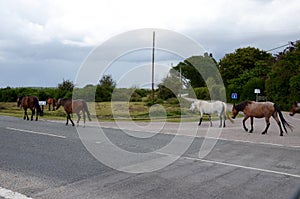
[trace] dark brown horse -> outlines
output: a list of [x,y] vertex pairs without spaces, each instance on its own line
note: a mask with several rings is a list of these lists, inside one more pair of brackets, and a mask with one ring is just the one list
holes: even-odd
[[81,110],[83,114],[84,124],[85,127],[85,113],[86,111],[89,121],[91,121],[90,113],[89,113],[87,105],[85,101],[83,100],[75,100],[69,99],[63,98],[65,99],[58,99],[57,104],[57,108],[58,110],[60,106],[63,106],[65,111],[67,114],[67,120],[66,125],[68,125],[68,121],[70,120],[72,124],[73,127],[74,125],[74,123],[71,118],[70,114],[72,113],[76,113],[78,118],[77,122],[77,126],[79,125],[80,117],[81,119],[80,112]]
[[23,97],[18,97],[17,101],[17,105],[18,107],[21,106],[24,110],[24,116],[23,118],[25,121],[26,117],[28,121],[29,119],[27,112],[28,107],[32,112],[31,116],[31,120],[33,120],[33,117],[35,113],[35,109],[37,110],[36,117],[36,121],[38,121],[38,115],[43,116],[43,112],[40,107],[38,98],[35,96],[21,96]]
[[[290,128],[291,132],[292,131],[292,127],[284,118],[281,111],[279,106],[271,102],[259,102],[249,101],[245,101],[237,105],[233,105],[232,111],[233,117],[232,115],[233,120],[237,115],[239,111],[242,111],[245,115],[243,121],[243,126],[246,132],[248,130],[245,125],[245,121],[250,117],[251,121],[251,128],[249,132],[252,133],[253,131],[253,118],[263,118],[264,116],[267,125],[265,129],[262,133],[262,134],[266,134],[270,125],[270,117],[272,116],[276,121],[280,129],[280,136],[283,136],[283,132],[280,121],[281,120],[285,132],[287,132],[286,127],[286,126]],[[279,119],[278,117],[279,114]]]
[[46,105],[48,105],[48,109],[50,112],[51,108],[51,104],[52,106],[52,110],[55,111],[56,104],[57,102],[55,98],[50,97],[50,99],[49,97],[46,101]]
[[289,115],[292,116],[294,116],[294,114],[300,111],[300,103],[298,102],[294,102],[293,104]]

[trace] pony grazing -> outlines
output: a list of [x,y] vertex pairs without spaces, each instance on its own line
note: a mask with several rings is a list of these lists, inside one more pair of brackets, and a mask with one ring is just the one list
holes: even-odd
[[[243,126],[246,132],[248,131],[247,127],[245,125],[246,120],[250,117],[251,121],[251,128],[249,132],[252,133],[253,131],[253,118],[263,118],[264,116],[266,123],[266,127],[262,134],[266,134],[270,125],[270,117],[272,116],[276,121],[280,129],[280,136],[283,136],[283,132],[280,121],[281,120],[284,129],[287,134],[286,126],[290,128],[291,132],[293,128],[286,120],[285,120],[279,106],[274,103],[270,102],[259,102],[249,101],[245,101],[237,105],[233,105],[232,111],[233,117],[232,115],[233,120],[241,110],[245,115],[243,121]],[[279,114],[279,119],[278,117]]]
[[298,102],[294,102],[290,111],[290,115],[289,113],[290,116],[294,116],[294,114],[300,111],[300,103]]
[[52,106],[52,110],[55,111],[56,103],[58,102],[53,98],[51,97],[46,100],[46,105],[48,105],[48,109],[50,112],[51,108],[51,104]]
[[84,124],[85,127],[85,113],[86,111],[88,118],[90,122],[91,120],[90,114],[86,103],[84,100],[75,100],[69,99],[63,98],[65,99],[58,99],[57,104],[57,108],[55,109],[59,109],[61,105],[62,106],[63,106],[65,111],[67,114],[67,120],[66,125],[68,125],[68,121],[70,120],[72,124],[73,127],[74,125],[74,123],[71,118],[70,114],[72,113],[76,113],[78,118],[77,122],[77,126],[79,126],[79,122],[81,117],[80,115],[80,111],[82,111],[83,114]]
[[24,116],[23,118],[25,121],[26,117],[28,121],[29,119],[27,112],[28,107],[32,112],[31,116],[31,120],[33,120],[33,117],[35,113],[35,109],[37,110],[36,117],[36,121],[38,121],[38,115],[43,116],[43,112],[40,107],[39,105],[39,101],[37,97],[35,96],[21,96],[23,97],[18,97],[17,102],[17,106],[19,107],[21,106],[24,110]]
[[212,114],[217,114],[220,119],[220,123],[219,127],[222,127],[222,120],[223,122],[223,127],[225,127],[225,123],[226,117],[226,115],[233,124],[233,120],[230,117],[227,111],[227,108],[226,103],[225,103],[221,101],[217,101],[209,102],[201,100],[197,100],[192,103],[190,107],[190,111],[194,111],[195,107],[200,113],[200,120],[198,125],[200,126],[202,122],[203,118],[203,114],[208,115],[209,120],[210,122],[210,126],[212,126],[211,115]]

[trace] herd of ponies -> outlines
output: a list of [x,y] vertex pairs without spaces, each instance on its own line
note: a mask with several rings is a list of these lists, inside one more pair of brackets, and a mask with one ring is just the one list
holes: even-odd
[[[278,125],[280,132],[280,136],[283,136],[283,131],[287,132],[288,127],[292,132],[293,127],[290,123],[286,121],[279,106],[272,102],[266,102],[244,101],[238,104],[233,104],[232,109],[232,116],[229,116],[226,103],[221,101],[214,101],[194,100],[191,104],[190,111],[194,112],[195,108],[200,114],[200,119],[198,125],[200,126],[203,119],[203,115],[207,115],[211,126],[212,126],[211,115],[217,115],[220,121],[219,127],[223,129],[226,125],[225,122],[227,118],[233,123],[233,119],[235,119],[239,112],[243,112],[244,118],[242,121],[243,127],[246,132],[253,133],[253,118],[265,118],[266,126],[262,133],[262,134],[266,134],[269,128],[270,124],[270,119],[272,116]],[[77,127],[81,118],[81,112],[85,126],[86,114],[90,122],[91,118],[88,108],[87,103],[83,100],[74,100],[65,98],[56,100],[53,98],[49,98],[45,101],[49,111],[51,110],[51,106],[53,111],[59,109],[61,105],[66,112],[67,118],[66,125],[68,125],[69,120],[74,127],[74,123],[71,118],[71,114],[74,113],[77,115]],[[36,116],[36,122],[38,119],[38,115],[43,116],[43,111],[39,104],[39,99],[35,96],[23,96],[17,98],[17,106],[23,108],[24,112],[23,120],[28,119],[27,109],[31,109],[31,119],[32,121],[35,114]],[[300,111],[300,103],[298,102],[293,103],[289,116],[292,116],[296,113]],[[251,129],[250,130],[246,127],[245,123],[248,118],[250,118]]]

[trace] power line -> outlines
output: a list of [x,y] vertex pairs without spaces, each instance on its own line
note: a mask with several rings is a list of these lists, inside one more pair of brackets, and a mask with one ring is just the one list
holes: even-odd
[[278,47],[274,48],[271,49],[266,51],[267,52],[273,51],[280,48],[290,45],[291,43],[289,41],[289,43]]

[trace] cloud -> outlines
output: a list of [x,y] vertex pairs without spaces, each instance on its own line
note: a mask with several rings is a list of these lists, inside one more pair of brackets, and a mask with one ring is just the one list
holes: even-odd
[[[60,69],[60,76],[69,76],[69,66],[76,70],[80,65],[91,49],[114,36],[133,29],[146,28],[156,28],[169,29],[186,35],[195,40],[218,59],[240,47],[252,46],[267,50],[294,40],[299,39],[300,27],[300,5],[297,0],[286,1],[282,0],[246,0],[242,1],[224,0],[207,1],[201,0],[180,1],[172,0],[154,0],[150,1],[130,0],[126,1],[116,0],[87,1],[49,0],[42,1],[36,0],[14,0],[10,1],[0,1],[0,21],[1,25],[0,34],[0,69],[11,70],[7,67],[17,68],[20,73],[28,66],[33,67],[49,67],[48,63],[52,63],[54,68]],[[12,85],[25,85],[27,81],[17,80],[24,83],[14,83],[1,73],[0,86],[6,86],[8,81]],[[43,80],[32,81],[32,85],[46,86],[48,80],[45,76]],[[50,77],[55,77],[57,73],[49,71]]]

